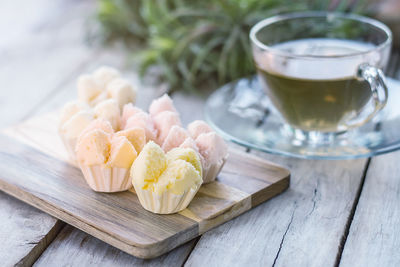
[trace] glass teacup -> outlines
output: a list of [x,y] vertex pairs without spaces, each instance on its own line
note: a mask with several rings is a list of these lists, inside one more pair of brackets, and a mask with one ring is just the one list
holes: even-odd
[[253,49],[253,56],[262,86],[274,105],[286,122],[294,131],[298,135],[309,137],[340,133],[352,128],[361,126],[373,118],[387,103],[388,94],[383,71],[387,64],[391,48],[392,36],[388,27],[378,21],[357,15],[325,12],[302,12],[276,16],[264,20],[256,24],[252,29],[250,33]]

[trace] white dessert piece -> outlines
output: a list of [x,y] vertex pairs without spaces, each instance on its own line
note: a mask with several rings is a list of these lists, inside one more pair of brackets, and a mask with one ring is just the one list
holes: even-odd
[[120,118],[120,111],[119,106],[116,100],[112,99],[108,99],[106,100],[101,102],[96,105],[94,109],[95,117],[103,119],[109,121],[114,130],[114,131],[118,131],[120,128],[121,123]]
[[121,109],[122,110],[124,106],[125,105],[129,103],[135,103],[136,101],[136,96],[137,92],[136,91],[132,86],[130,82],[124,79],[120,78],[115,78],[108,83],[106,89],[109,97],[114,99],[118,102],[120,110]]

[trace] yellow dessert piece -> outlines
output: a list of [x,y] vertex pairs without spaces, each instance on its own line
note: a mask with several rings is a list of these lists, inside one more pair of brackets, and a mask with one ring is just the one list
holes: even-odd
[[168,166],[178,159],[183,160],[189,163],[197,170],[201,177],[202,175],[202,168],[200,159],[197,153],[196,153],[194,149],[190,148],[175,148],[171,150],[166,154],[167,162]]
[[185,160],[177,159],[168,164],[166,169],[161,175],[158,180],[154,185],[154,192],[160,195],[165,192],[168,191],[173,194],[178,195],[184,194],[187,190],[191,188],[196,189],[194,188],[202,183],[202,179],[198,172],[192,164]]
[[133,179],[133,183],[137,185],[140,189],[148,189],[152,183],[156,183],[158,178],[166,168],[166,157],[164,152],[158,145],[151,141],[144,146],[144,147],[137,158],[132,165],[131,170],[131,176]]
[[136,190],[150,190],[159,195],[163,194],[165,192],[171,193],[176,195],[180,195],[192,188],[198,187],[202,182],[201,174],[202,172],[199,158],[194,150],[190,148],[176,148],[166,155],[159,145],[151,141],[145,145],[142,151],[132,165],[131,170],[131,176]]
[[139,127],[136,127],[132,128],[120,131],[115,134],[117,136],[125,136],[132,144],[137,152],[138,153],[140,153],[146,143],[146,140],[145,129]]
[[87,165],[92,165],[103,164],[107,162],[110,150],[110,135],[99,129],[96,129],[89,132],[82,136],[80,136],[79,141],[76,147],[76,153],[78,161],[82,164]]
[[137,156],[137,153],[134,147],[125,136],[114,136],[111,141],[111,145],[110,156],[108,162],[109,165],[113,167],[124,168],[128,169],[129,168],[130,168]]

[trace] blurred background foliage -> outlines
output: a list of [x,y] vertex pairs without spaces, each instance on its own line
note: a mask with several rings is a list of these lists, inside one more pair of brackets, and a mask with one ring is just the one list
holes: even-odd
[[216,0],[206,1],[172,0],[100,0],[95,18],[100,27],[96,34],[96,39],[108,43],[116,40],[121,41],[128,47],[132,47],[132,53],[138,60],[139,64],[138,68],[141,75],[145,75],[152,66],[159,68],[158,75],[159,80],[166,83],[170,91],[179,90],[197,91],[207,89],[213,89],[225,83],[255,73],[252,60],[251,49],[248,34],[251,27],[257,22],[267,17],[281,13],[292,11],[309,10],[324,10],[360,13],[364,14],[368,13],[368,2],[363,0],[346,1],[342,0],[301,0],[297,1],[281,0]]

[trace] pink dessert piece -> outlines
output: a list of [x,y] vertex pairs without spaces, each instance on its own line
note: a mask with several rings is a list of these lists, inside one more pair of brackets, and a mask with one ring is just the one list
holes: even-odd
[[203,169],[203,183],[208,183],[214,181],[221,170],[226,161],[227,157],[227,146],[222,138],[214,132],[210,132],[208,133],[204,133],[199,135],[196,140],[196,144],[199,149],[199,153],[203,159],[202,163]]
[[148,141],[152,140],[156,140],[157,136],[157,130],[153,121],[149,114],[148,114],[144,112],[138,112],[129,118],[127,121],[124,129],[126,130],[128,129],[137,127],[142,128],[145,130],[146,140]]
[[189,137],[185,139],[184,142],[179,145],[180,148],[191,148],[197,152],[198,152],[198,148],[194,139],[190,137]]
[[162,149],[166,152],[167,152],[174,148],[178,147],[188,138],[190,138],[189,133],[183,128],[179,126],[175,125],[174,125],[169,132],[162,145]]
[[153,100],[149,108],[149,112],[152,117],[153,117],[162,112],[167,111],[171,111],[177,113],[177,111],[173,104],[173,102],[170,97],[166,94],[163,95],[163,96],[157,99]]
[[154,118],[153,116],[154,124],[155,126],[158,131],[158,135],[157,140],[158,144],[162,145],[164,142],[171,129],[174,125],[181,126],[182,126],[181,123],[180,118],[178,113],[170,111],[163,111],[155,116]]
[[212,132],[214,132],[212,128],[205,122],[201,120],[196,120],[191,123],[187,126],[190,135],[193,139],[197,139],[197,137],[201,134]]
[[106,120],[102,119],[95,119],[81,132],[80,137],[84,136],[84,135],[93,130],[98,129],[103,131],[108,134],[113,134],[114,132],[110,122]]
[[85,165],[90,165],[103,164],[107,161],[109,153],[111,135],[99,129],[94,129],[81,136],[76,146],[76,152],[77,158],[79,163]]
[[208,133],[201,134],[197,137],[196,142],[197,146],[199,150],[199,152],[204,158],[207,164],[210,165],[218,162],[226,157],[227,153],[227,146],[223,139],[218,135],[214,132],[210,132]]
[[124,129],[126,125],[128,119],[134,115],[141,112],[145,112],[143,110],[137,107],[136,107],[131,103],[124,105],[122,114],[121,119],[121,129]]

